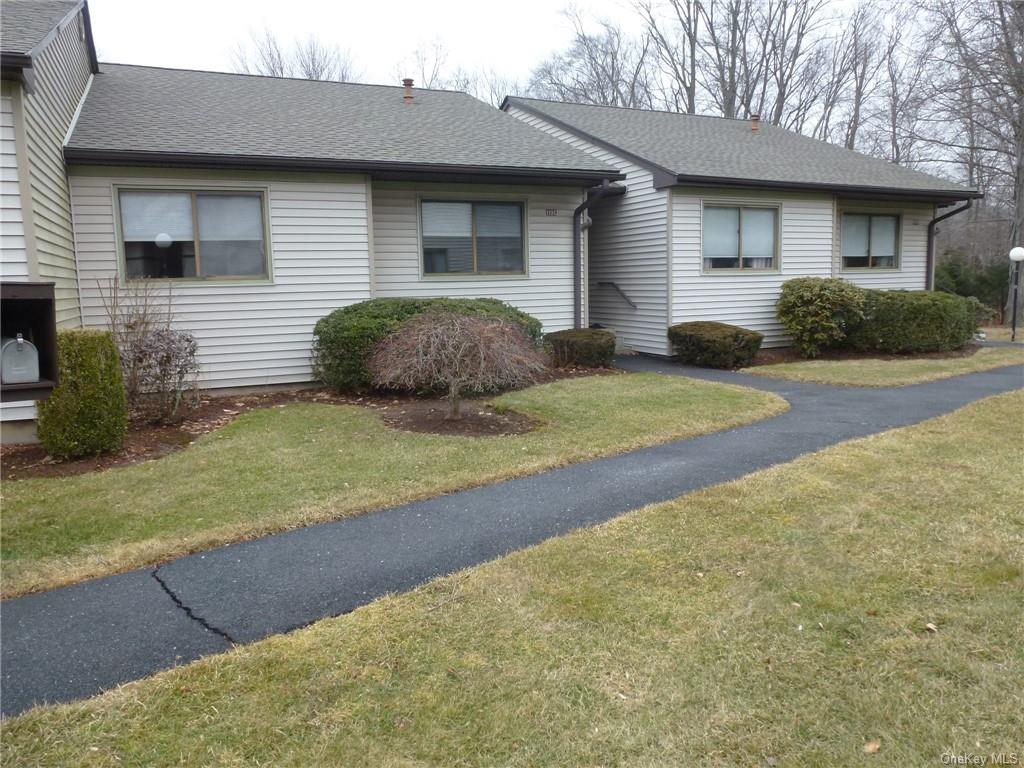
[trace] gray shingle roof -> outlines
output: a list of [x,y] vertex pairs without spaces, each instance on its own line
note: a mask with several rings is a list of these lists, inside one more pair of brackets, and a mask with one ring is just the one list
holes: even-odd
[[93,83],[66,150],[69,161],[82,160],[92,153],[159,153],[184,156],[252,158],[271,158],[278,162],[321,161],[328,167],[341,167],[346,163],[370,163],[498,169],[548,169],[568,179],[569,172],[616,176],[615,170],[585,153],[575,149],[462,92],[415,89],[412,103],[403,101],[403,88],[109,64],[103,64]]
[[79,4],[81,0],[4,0],[0,5],[0,51],[5,53],[28,54]]
[[871,157],[762,122],[759,134],[752,132],[750,121],[655,111],[566,103],[509,96],[508,103],[542,114],[662,168],[673,176],[749,181],[753,184],[875,189],[880,192],[921,193],[924,198],[932,194],[953,199],[975,196],[974,191],[953,182]]

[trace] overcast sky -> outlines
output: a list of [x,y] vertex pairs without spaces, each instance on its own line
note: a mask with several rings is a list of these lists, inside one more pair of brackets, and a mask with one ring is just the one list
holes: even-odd
[[[437,0],[413,2],[406,0],[336,0],[177,0],[168,3],[137,0],[89,0],[95,39],[101,61],[185,68],[232,71],[232,49],[250,38],[251,33],[270,27],[283,42],[313,34],[348,51],[363,82],[394,83],[399,71],[411,70],[412,53],[418,48],[431,49],[435,41],[441,41],[447,50],[447,69],[492,70],[524,82],[534,64],[565,47],[572,38],[572,26],[563,13],[569,5],[563,0],[515,0],[506,3],[489,0]],[[633,31],[639,26],[629,0],[586,0],[588,18],[612,18]]]

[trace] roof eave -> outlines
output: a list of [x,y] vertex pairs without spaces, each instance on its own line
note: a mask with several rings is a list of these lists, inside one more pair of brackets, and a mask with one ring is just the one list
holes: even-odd
[[94,75],[100,72],[92,30],[90,13],[87,0],[83,0],[78,3],[54,25],[46,35],[28,52],[18,52],[6,51],[0,52],[0,71],[3,79],[23,82],[28,86],[32,86],[34,58],[40,54],[78,13],[82,12],[90,70]]
[[3,80],[11,80],[24,81],[25,76],[24,71],[32,68],[32,58],[30,54],[4,51],[0,52],[0,71]]
[[624,175],[613,170],[528,168],[516,167],[392,162],[259,156],[107,150],[65,147],[64,156],[67,164],[210,168],[241,170],[270,170],[351,173],[367,174],[378,180],[410,181],[443,181],[469,183],[514,183],[552,185],[596,184],[606,179],[610,181],[625,179]]
[[983,198],[983,194],[975,190],[948,190],[906,189],[887,187],[876,187],[823,183],[804,183],[792,181],[781,181],[703,176],[680,174],[675,177],[674,181],[655,186],[699,186],[733,188],[737,187],[794,191],[823,191],[849,198],[863,198],[883,200],[898,200],[910,202],[943,202],[948,203],[971,199]]
[[94,75],[100,73],[98,58],[95,46],[91,22],[91,15],[87,0],[83,0],[81,7],[91,71]]

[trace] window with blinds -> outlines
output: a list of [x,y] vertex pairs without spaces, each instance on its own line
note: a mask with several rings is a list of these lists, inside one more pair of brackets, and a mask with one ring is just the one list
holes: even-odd
[[706,205],[703,209],[702,236],[703,264],[705,271],[746,269],[751,270],[770,270],[778,268],[778,209],[774,207],[759,207]]
[[423,272],[427,275],[461,274],[512,275],[525,273],[524,222],[524,207],[523,203],[493,202],[432,201],[425,200],[421,202],[421,235],[423,251]]
[[899,264],[899,237],[900,223],[899,216],[887,214],[863,214],[843,213],[841,219],[841,241],[843,269],[896,269]]
[[159,190],[120,190],[119,195],[121,230],[127,279],[206,279],[267,277],[269,273],[265,232],[265,207],[263,193],[239,192]]

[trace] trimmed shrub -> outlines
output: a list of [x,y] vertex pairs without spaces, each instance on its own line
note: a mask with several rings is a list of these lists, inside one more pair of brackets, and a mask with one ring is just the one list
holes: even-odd
[[668,337],[676,354],[681,361],[698,366],[717,368],[737,368],[749,365],[758,351],[763,339],[763,334],[740,327],[723,323],[710,321],[699,321],[676,324],[668,328]]
[[122,447],[128,424],[126,397],[118,353],[112,334],[105,331],[76,329],[58,331],[58,350],[59,382],[48,399],[38,402],[38,435],[48,454],[58,458],[74,458],[117,450]]
[[553,332],[543,337],[551,352],[552,364],[556,367],[566,367],[575,365],[587,367],[607,367],[611,365],[615,351],[615,334],[605,329],[591,328],[589,329],[572,329]]
[[545,368],[543,356],[518,324],[497,317],[475,316],[451,311],[431,310],[412,318],[378,344],[368,362],[375,386],[406,390],[439,390],[446,393],[450,406],[449,419],[461,418],[460,402],[466,394],[498,390],[532,383]]
[[998,322],[999,313],[997,310],[985,304],[975,296],[965,296],[965,298],[971,306],[971,310],[974,317],[975,325],[979,327],[991,325]]
[[923,291],[893,291],[870,290],[866,292],[863,322],[850,331],[848,338],[850,346],[857,351],[901,354],[952,350],[962,347],[972,339],[977,329],[974,304],[966,298],[941,292]]
[[407,320],[430,310],[443,310],[460,314],[504,319],[517,325],[535,343],[539,343],[543,331],[540,321],[499,300],[487,298],[472,299],[430,298],[421,299],[401,298],[381,298],[354,304],[337,310],[318,321],[314,329],[313,356],[314,373],[319,380],[333,389],[343,391],[372,386],[372,376],[367,366],[367,361],[375,346]]
[[817,357],[823,350],[842,346],[850,330],[858,325],[863,318],[865,291],[846,280],[835,278],[798,278],[784,282],[776,308],[778,318],[792,336],[795,348],[806,357]]

